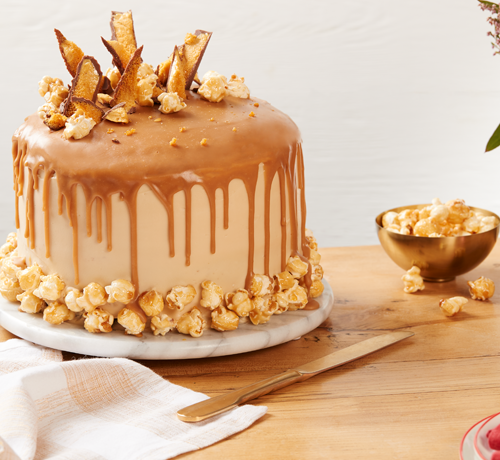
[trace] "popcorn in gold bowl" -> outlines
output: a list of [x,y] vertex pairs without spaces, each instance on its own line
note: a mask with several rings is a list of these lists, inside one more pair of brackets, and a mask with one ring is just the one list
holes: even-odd
[[460,275],[468,272],[480,264],[492,250],[498,237],[500,218],[492,212],[479,208],[467,206],[463,200],[457,199],[443,203],[438,199],[434,199],[432,204],[404,206],[385,211],[376,217],[376,228],[381,245],[392,260],[405,271],[414,266],[419,267],[424,280],[439,282],[449,281]]

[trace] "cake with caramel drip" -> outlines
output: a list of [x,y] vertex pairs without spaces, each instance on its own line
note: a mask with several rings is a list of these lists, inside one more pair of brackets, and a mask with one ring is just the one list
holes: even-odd
[[305,308],[309,301],[323,292],[322,273],[316,241],[306,226],[303,156],[300,131],[289,117],[265,101],[252,97],[242,78],[234,76],[229,79],[210,71],[200,80],[196,72],[212,34],[202,30],[190,35],[154,73],[141,57],[142,48],[137,48],[131,13],[112,12],[112,40],[103,40],[111,53],[115,67],[102,74],[98,63],[57,31],[61,53],[73,78],[69,91],[56,79],[45,77],[39,85],[47,103],[25,121],[14,135],[12,148],[17,231],[0,250],[1,264],[0,292],[10,300],[20,302],[20,311],[43,315],[43,319],[54,325],[67,321],[79,322],[91,333],[106,333],[118,328],[131,335],[181,333],[199,337],[208,326],[219,331],[233,330],[248,319],[255,325],[266,323],[274,315]]

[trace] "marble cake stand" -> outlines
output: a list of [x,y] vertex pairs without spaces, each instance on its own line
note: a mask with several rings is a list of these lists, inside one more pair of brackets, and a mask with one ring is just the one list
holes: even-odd
[[270,322],[257,327],[249,322],[243,324],[235,331],[221,333],[208,328],[200,339],[176,333],[169,333],[165,336],[155,336],[150,332],[145,332],[142,338],[127,336],[121,330],[103,334],[89,334],[81,325],[66,323],[54,327],[43,320],[41,315],[31,315],[18,311],[18,303],[12,303],[2,298],[0,302],[0,325],[19,337],[44,346],[65,351],[100,357],[123,357],[137,359],[187,359],[222,356],[248,352],[274,346],[295,339],[319,326],[329,315],[333,306],[334,299],[332,290],[327,281],[323,280],[325,288],[323,294],[316,299],[320,306],[315,310],[286,312],[285,314],[273,316]]

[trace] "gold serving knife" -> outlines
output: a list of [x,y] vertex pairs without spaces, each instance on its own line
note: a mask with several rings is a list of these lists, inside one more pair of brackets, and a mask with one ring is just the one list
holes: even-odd
[[277,375],[223,395],[208,399],[177,411],[178,418],[185,422],[199,422],[229,410],[243,403],[294,383],[303,381],[323,372],[350,362],[405,339],[414,335],[414,332],[398,331],[368,339],[330,354],[324,357]]

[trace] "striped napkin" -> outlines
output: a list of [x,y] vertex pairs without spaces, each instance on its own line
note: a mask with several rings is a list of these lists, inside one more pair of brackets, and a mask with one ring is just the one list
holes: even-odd
[[267,412],[267,407],[246,405],[203,422],[189,424],[179,421],[176,416],[177,410],[205,399],[207,396],[170,383],[142,365],[127,359],[85,359],[62,362],[62,352],[45,348],[20,339],[12,339],[0,344],[0,460],[34,460],[57,459],[72,460],[135,459],[162,460],[208,446],[248,427]]

